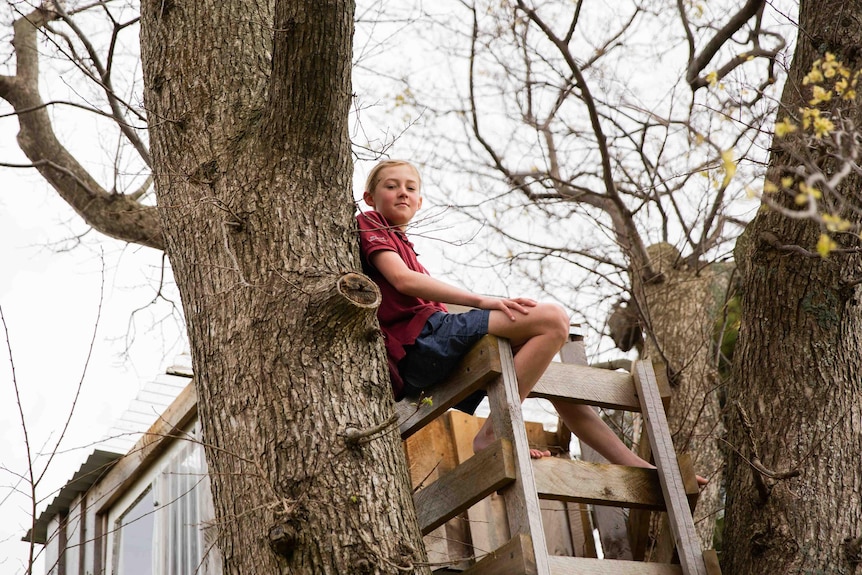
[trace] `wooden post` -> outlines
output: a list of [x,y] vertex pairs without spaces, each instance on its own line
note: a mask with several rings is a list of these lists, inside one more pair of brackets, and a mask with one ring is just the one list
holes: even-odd
[[519,537],[523,543],[531,547],[530,554],[535,560],[535,572],[539,575],[550,575],[547,548],[541,517],[541,512],[529,452],[529,446],[523,419],[512,353],[510,343],[505,339],[499,339],[499,349],[502,374],[488,388],[491,418],[496,437],[508,439],[514,448],[516,482],[502,491],[506,506],[510,535],[513,539]]
[[684,575],[707,575],[703,554],[695,528],[672,441],[665,413],[652,364],[646,361],[639,361],[635,363],[632,375],[642,407],[644,425],[648,434],[666,505],[670,525],[675,539],[680,562]]

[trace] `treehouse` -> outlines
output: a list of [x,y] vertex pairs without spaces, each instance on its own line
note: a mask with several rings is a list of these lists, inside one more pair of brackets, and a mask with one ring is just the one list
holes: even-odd
[[[662,382],[648,362],[637,362],[631,374],[588,367],[581,338],[574,335],[534,389],[531,395],[641,413],[645,432],[639,447],[641,455],[654,458],[658,471],[605,464],[586,448],[580,461],[570,458],[571,433],[560,423],[554,432],[535,422],[524,424],[517,400],[511,349],[507,341],[487,336],[477,344],[446,383],[435,389],[433,403],[407,398],[397,405],[400,430],[414,488],[414,502],[430,560],[438,573],[498,574],[719,575],[716,553],[700,549],[691,514],[699,490],[689,462],[675,454],[664,414]],[[196,411],[196,398],[189,369],[175,369],[146,387],[113,434],[115,445],[94,451],[41,515],[24,539],[43,545],[48,573],[52,575],[221,574],[221,557],[207,526],[214,514]],[[481,387],[487,389],[490,415],[498,439],[491,447],[473,455],[472,439],[484,420],[449,409]],[[551,450],[556,456],[530,460],[530,445]],[[649,524],[664,525],[656,536]],[[127,448],[118,439],[135,443]]]

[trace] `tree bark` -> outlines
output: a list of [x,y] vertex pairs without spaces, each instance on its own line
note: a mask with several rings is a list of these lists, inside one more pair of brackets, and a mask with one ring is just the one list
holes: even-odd
[[654,269],[663,279],[659,282],[644,284],[643,289],[647,304],[645,313],[649,336],[645,346],[646,357],[662,362],[666,367],[673,394],[667,415],[677,453],[690,452],[697,473],[709,478],[711,482],[702,489],[694,516],[698,534],[704,548],[712,548],[717,511],[722,507],[721,492],[724,457],[719,442],[724,432],[718,393],[720,385],[713,342],[715,320],[720,312],[729,276],[715,263],[699,269],[689,267],[675,248],[664,242],[647,247]]
[[423,572],[424,553],[416,522],[396,424],[366,436],[363,432],[391,421],[392,406],[386,360],[374,313],[379,295],[372,282],[351,272],[358,269],[347,116],[351,96],[350,65],[354,7],[351,1],[240,0],[216,1],[148,0],[142,4],[141,47],[158,202],[173,270],[181,293],[187,321],[225,573],[375,573]]
[[[737,245],[737,258],[742,274],[742,319],[734,361],[734,380],[729,390],[729,439],[734,452],[730,459],[723,571],[740,575],[770,573],[853,573],[859,570],[858,546],[862,535],[862,468],[858,462],[862,447],[862,343],[862,311],[859,287],[846,280],[862,277],[862,261],[859,254],[833,254],[828,258],[806,257],[797,252],[779,249],[779,244],[799,246],[813,253],[821,228],[811,221],[788,218],[775,211],[760,211]],[[801,82],[815,60],[830,52],[854,72],[862,66],[860,58],[862,2],[801,1],[797,50],[782,97],[782,114],[796,116],[800,107],[807,106],[812,91]],[[791,156],[794,147],[806,146],[800,131],[773,144],[767,178],[776,183],[796,165]],[[846,179],[840,187],[849,207],[842,216],[858,224],[862,182],[857,175]],[[862,126],[858,96],[851,101],[834,100],[832,111]],[[842,248],[859,248],[856,235],[842,235],[836,238]],[[819,159],[824,173],[833,173],[836,161],[825,154]],[[792,199],[785,206],[794,210]]]

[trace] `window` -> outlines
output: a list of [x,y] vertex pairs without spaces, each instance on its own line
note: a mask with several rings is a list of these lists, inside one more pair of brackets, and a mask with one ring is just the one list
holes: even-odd
[[108,549],[112,550],[110,574],[115,575],[185,575],[190,574],[221,575],[221,559],[206,526],[214,516],[203,448],[197,440],[199,436],[196,424],[187,433],[188,439],[176,439],[151,471],[141,478],[118,503],[109,515],[109,522],[112,528],[108,538]]

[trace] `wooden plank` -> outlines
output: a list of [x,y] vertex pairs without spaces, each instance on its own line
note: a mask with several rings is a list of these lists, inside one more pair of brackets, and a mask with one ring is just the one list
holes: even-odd
[[[439,417],[403,443],[412,484],[415,491],[431,483],[439,477],[458,466],[458,462],[450,418]],[[456,517],[425,535],[424,541],[429,563],[465,568],[469,565],[465,558],[473,555],[469,543],[469,523],[462,517]]]
[[590,511],[589,507],[585,504],[575,503],[565,503],[567,508],[571,532],[572,544],[574,551],[573,555],[579,557],[589,557],[593,558],[597,557],[597,551],[594,537]]
[[[621,559],[630,560],[632,556],[627,531],[625,512],[621,507],[613,507],[605,505],[594,505],[592,509],[595,527],[598,530],[604,557],[610,559]],[[562,347],[560,354],[563,363],[579,365],[587,365],[587,361],[585,349],[582,339],[570,334],[570,341]],[[591,463],[609,463],[600,454],[583,442],[579,441],[582,460]],[[632,392],[634,389],[634,383],[630,381]]]
[[708,575],[721,575],[721,571],[718,557],[716,551],[713,549],[708,549],[703,552],[703,556],[707,571]]
[[679,565],[655,563],[645,563],[632,561],[601,559],[564,557],[550,557],[552,575],[682,575],[682,571]]
[[560,400],[612,409],[631,411],[641,411],[630,374],[581,365],[552,362],[532,391],[529,397],[537,397],[553,400]]
[[508,542],[497,550],[490,553],[470,568],[463,572],[463,575],[536,575],[537,571],[534,551],[535,547],[529,536],[521,533],[516,535]]
[[[495,493],[471,507],[466,511],[473,556],[477,561],[490,552],[506,543],[509,539],[505,505],[501,496]],[[450,418],[454,437],[457,462],[462,463],[473,456],[472,441],[486,419],[471,416],[463,412],[451,411],[445,414]]]
[[510,441],[501,437],[493,444],[440,478],[430,485],[414,494],[414,502],[421,533],[426,534],[490,494],[514,481],[516,477],[513,450]]
[[482,388],[501,373],[497,337],[485,336],[469,352],[446,382],[434,387],[430,402],[419,402],[417,398],[405,398],[396,404],[400,430],[402,439],[406,439],[441,414],[467,397],[475,391]]
[[664,409],[652,365],[644,360],[635,363],[633,375],[637,392],[641,402],[645,428],[648,434],[664,497],[671,526],[684,575],[707,575],[702,552],[688,503]]
[[[621,507],[617,507],[600,504],[593,504],[593,514],[595,525],[598,531],[604,558],[611,559],[632,560],[632,555],[628,536],[625,510]],[[607,460],[587,445],[581,442],[581,457],[583,461],[590,463],[599,463],[608,464]],[[661,494],[656,473],[655,484],[655,489]]]
[[655,509],[663,509],[664,505],[657,470],[601,463],[594,463],[577,460],[566,460],[558,458],[543,458],[533,461],[536,486],[540,498],[621,507]]
[[494,432],[496,437],[509,439],[513,444],[515,459],[516,483],[501,492],[505,501],[510,534],[514,537],[519,534],[528,535],[532,548],[531,554],[535,559],[536,572],[540,575],[549,575],[548,557],[535,481],[533,475],[528,442],[523,420],[511,347],[508,340],[500,339],[498,343],[502,375],[487,388]]

